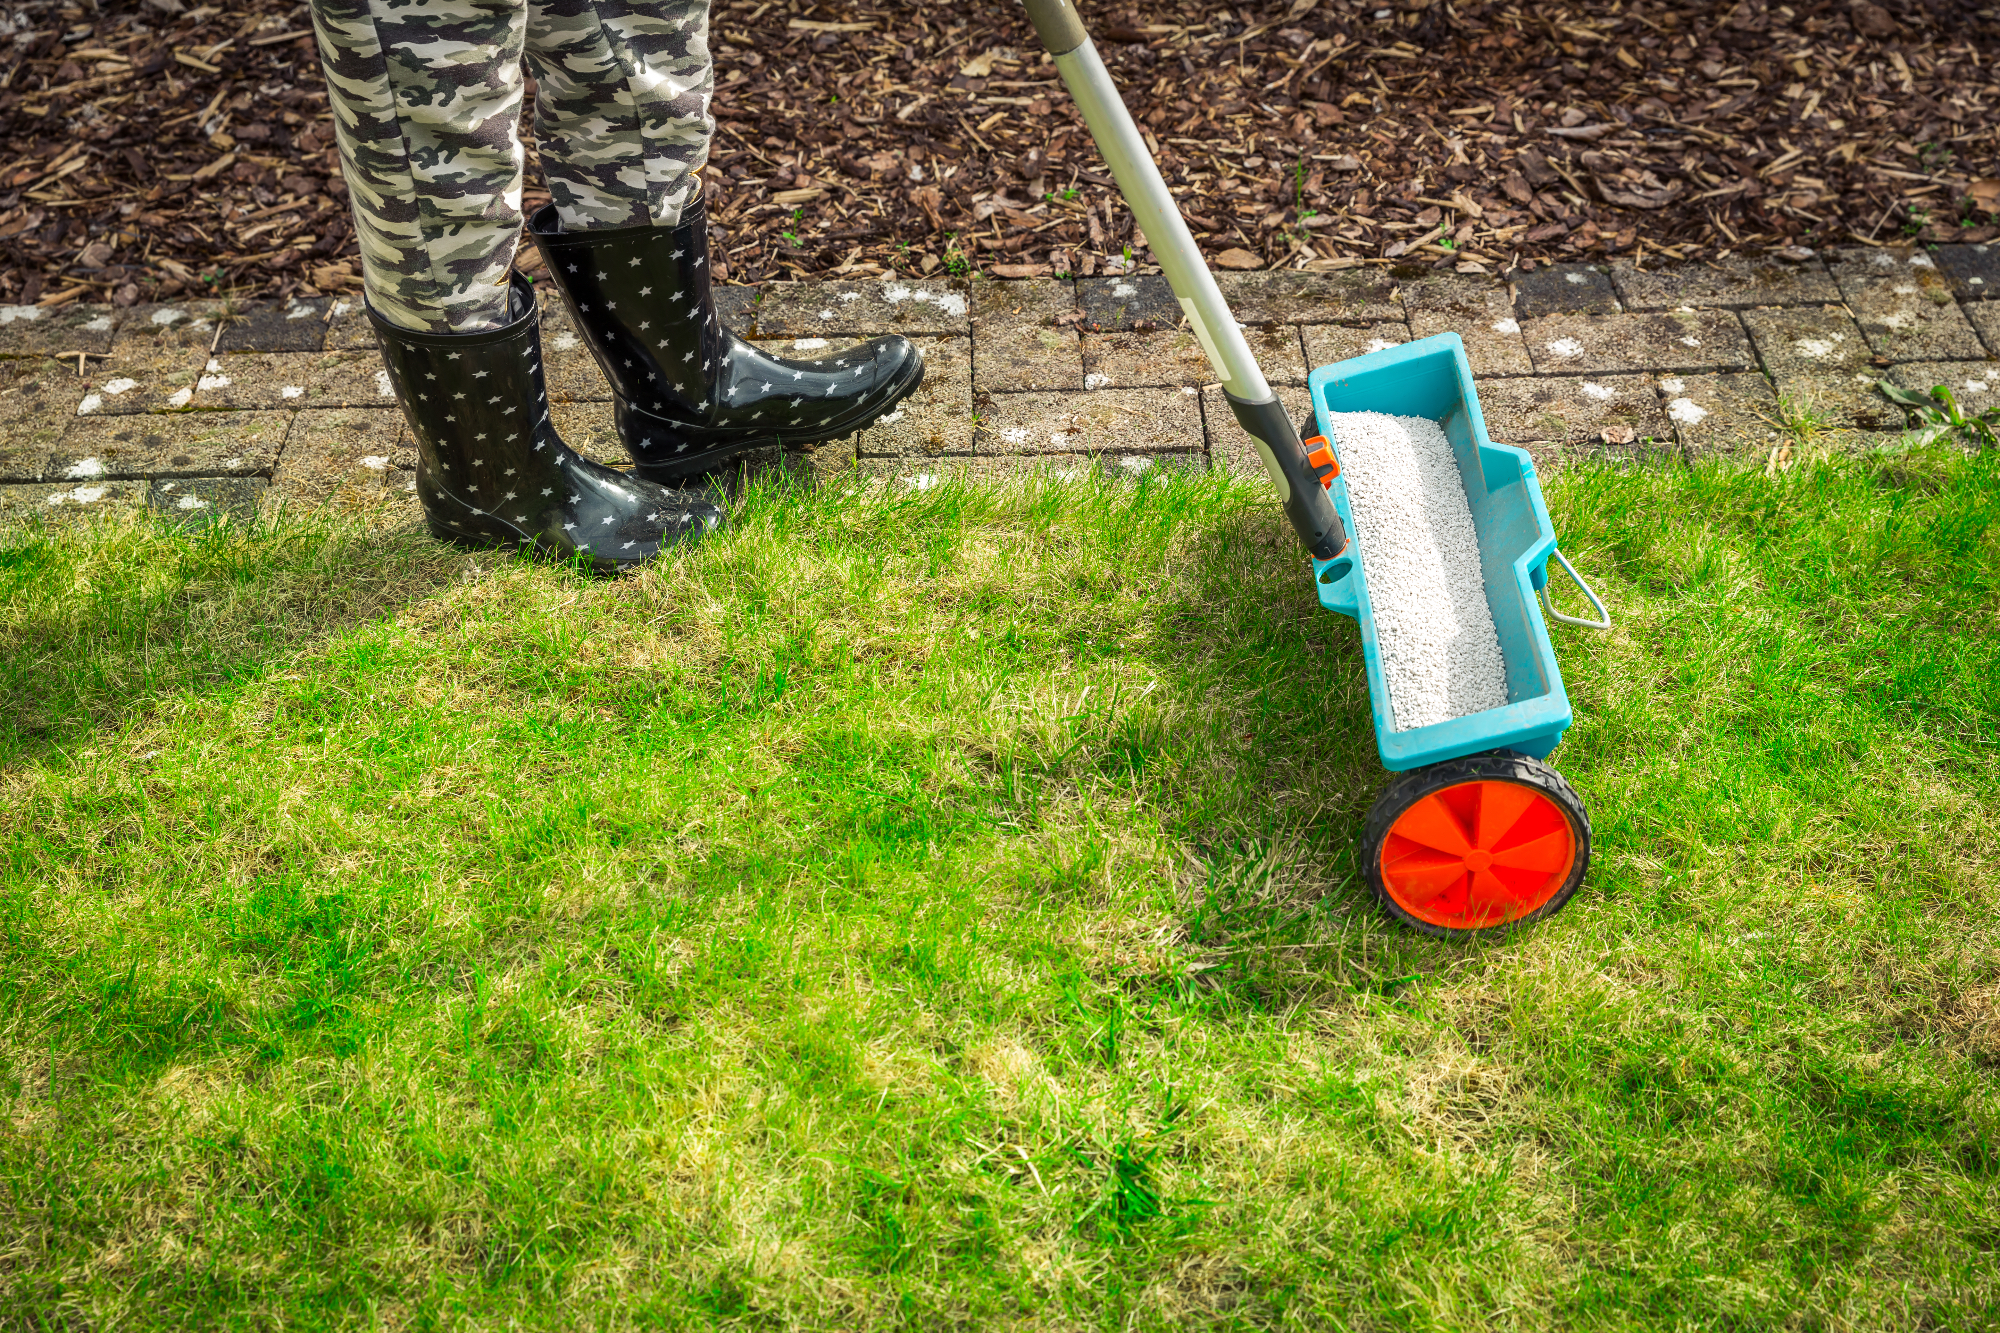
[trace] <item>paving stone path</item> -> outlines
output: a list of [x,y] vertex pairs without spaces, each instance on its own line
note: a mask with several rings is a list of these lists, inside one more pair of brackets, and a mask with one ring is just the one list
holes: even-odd
[[[1915,391],[1946,383],[1971,410],[2000,403],[2000,244],[1920,250],[1845,248],[1802,263],[1742,258],[1654,273],[1618,264],[1545,268],[1509,281],[1453,274],[1400,279],[1383,269],[1229,274],[1219,278],[1271,381],[1296,416],[1305,413],[1308,368],[1444,331],[1464,337],[1492,438],[1529,448],[1545,473],[1589,455],[1669,462],[1716,454],[1762,454],[1778,441],[1781,397],[1812,405],[1835,433],[1855,443],[1902,428],[1901,414],[1871,388],[1883,376]],[[414,451],[358,306],[325,299],[290,303],[0,307],[0,522],[146,508],[191,523],[326,505],[387,525],[414,520]],[[1138,275],[1077,280],[820,282],[722,290],[723,315],[740,332],[777,350],[809,353],[875,334],[901,331],[924,347],[929,369],[920,393],[858,437],[780,456],[775,450],[745,455],[741,467],[787,466],[819,479],[861,475],[923,484],[946,475],[996,476],[1043,468],[1103,468],[1122,476],[1160,468],[1259,470],[1163,280]],[[586,455],[617,465],[608,388],[559,305],[548,305],[544,323],[552,409],[565,438]]]

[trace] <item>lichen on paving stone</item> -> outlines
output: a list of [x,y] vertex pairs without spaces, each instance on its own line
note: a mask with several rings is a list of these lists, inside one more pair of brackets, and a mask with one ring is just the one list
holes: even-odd
[[1279,270],[1216,274],[1218,286],[1235,319],[1245,326],[1273,324],[1366,323],[1402,320],[1404,312],[1396,296],[1397,281],[1378,267],[1370,266],[1334,271]]
[[1643,270],[1626,258],[1612,262],[1610,277],[1625,307],[1635,311],[1661,311],[1681,308],[1742,307],[1819,304],[1841,299],[1835,282],[1817,257],[1798,263],[1771,256],[1736,257]]
[[974,390],[989,392],[1054,391],[1082,388],[1084,380],[1082,354],[1076,326],[1077,308],[1073,283],[1050,279],[999,282],[981,278],[971,288]]
[[85,482],[107,479],[209,475],[268,475],[273,469],[290,427],[291,413],[269,412],[195,413],[76,419],[59,443],[46,480]]
[[1778,403],[1770,381],[1757,372],[1660,376],[1655,384],[1667,419],[1685,455],[1691,459],[1705,456],[1741,454],[1768,448],[1778,437]]
[[0,305],[0,354],[12,356],[85,352],[108,353],[121,314],[111,306],[80,305],[51,309],[30,305]]
[[1201,450],[1204,444],[1200,406],[1195,390],[1183,388],[1107,389],[1078,394],[996,394],[982,398],[976,452],[984,456],[1065,453],[1108,453],[1133,454],[1177,450]]
[[[1678,455],[1678,445],[1649,374],[1620,374],[1600,376],[1505,378],[1480,382],[1477,392],[1490,440],[1526,449],[1543,470],[1573,458],[1586,455],[1638,461]],[[1606,429],[1629,428],[1635,437],[1631,443],[1608,443],[1601,438]]]
[[109,480],[50,484],[0,485],[0,525],[17,526],[26,523],[54,526],[111,518],[129,519],[145,511],[149,483],[142,480]]
[[1306,365],[1314,370],[1356,357],[1402,345],[1411,340],[1410,329],[1402,323],[1384,321],[1369,326],[1329,325],[1309,325],[1302,328]]
[[404,445],[406,430],[401,412],[373,407],[301,411],[294,420],[276,467],[266,505],[327,507],[350,512],[376,509],[389,498],[387,487],[391,473],[415,467],[415,450]]
[[1752,369],[1756,364],[1754,351],[1735,312],[1728,310],[1687,310],[1662,313],[1548,316],[1523,322],[1523,335],[1537,370],[1545,374],[1726,370]]
[[761,287],[751,327],[736,332],[759,338],[885,334],[969,336],[969,283],[962,279],[921,280],[871,279],[853,282],[768,283]]
[[1529,272],[1515,274],[1512,279],[1516,294],[1515,315],[1522,320],[1562,314],[1615,314],[1622,309],[1615,289],[1607,274],[1601,268],[1580,264],[1542,265]]
[[[1227,399],[1218,386],[1203,389],[1202,402],[1211,467],[1237,476],[1268,478],[1268,473],[1251,438],[1236,421]],[[1305,387],[1281,386],[1275,389],[1276,396],[1290,419],[1298,426],[1302,435],[1312,434],[1310,393]]]
[[1458,275],[1439,275],[1404,283],[1401,296],[1409,317],[1409,337],[1422,338],[1449,332],[1460,335],[1474,376],[1529,375],[1535,371],[1521,332],[1521,326],[1507,288],[1491,279]]

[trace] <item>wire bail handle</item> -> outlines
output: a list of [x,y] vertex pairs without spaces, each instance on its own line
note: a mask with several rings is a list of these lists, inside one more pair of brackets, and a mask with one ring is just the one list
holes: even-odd
[[1596,609],[1599,619],[1593,620],[1570,616],[1555,609],[1549,597],[1546,578],[1542,587],[1537,590],[1542,606],[1551,618],[1562,623],[1598,630],[1607,630],[1612,626],[1608,610],[1597,595],[1577,573],[1557,547],[1551,550],[1552,557]]

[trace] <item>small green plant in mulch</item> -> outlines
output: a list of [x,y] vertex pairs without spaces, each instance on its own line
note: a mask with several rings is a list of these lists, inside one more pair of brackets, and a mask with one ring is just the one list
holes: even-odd
[[1972,414],[1963,412],[1949,386],[1936,385],[1926,394],[1920,394],[1884,380],[1878,380],[1875,388],[1891,401],[1906,409],[1915,422],[1911,443],[1920,444],[1951,440],[1970,447],[2000,448],[2000,404]]

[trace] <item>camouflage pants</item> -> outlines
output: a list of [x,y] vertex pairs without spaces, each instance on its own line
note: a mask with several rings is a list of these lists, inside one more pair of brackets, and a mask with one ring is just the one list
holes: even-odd
[[707,0],[312,0],[312,11],[357,232],[368,300],[385,320],[410,329],[443,332],[489,329],[504,322],[510,270],[519,241],[524,153],[519,137],[523,60],[537,81],[535,128],[549,187],[565,229],[675,223],[699,184],[692,173],[705,159],[713,130]]

